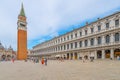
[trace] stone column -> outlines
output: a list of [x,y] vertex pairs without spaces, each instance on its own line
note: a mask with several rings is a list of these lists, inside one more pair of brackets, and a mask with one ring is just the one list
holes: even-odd
[[75,37],[75,33],[73,31],[73,40]]
[[73,53],[73,58],[71,59],[75,60],[75,53]]
[[67,60],[67,53],[65,53],[65,56]]
[[70,59],[71,61],[73,58],[71,55],[73,55],[72,51],[70,54]]
[[65,50],[67,50],[67,44],[65,44]]
[[105,59],[105,50],[102,50],[102,59]]
[[80,48],[79,42],[80,43],[78,40],[77,44],[77,48]]
[[110,58],[114,59],[114,50],[113,47],[110,51]]
[[88,39],[88,48],[90,45],[90,39]]
[[92,53],[91,51],[90,51],[87,52],[88,57],[89,61]]
[[80,53],[76,53],[78,54],[77,58],[79,61]]
[[71,53],[69,53],[69,61],[71,58]]
[[102,36],[102,45],[105,44],[105,36]]
[[73,49],[75,49],[75,42],[73,42]]
[[85,47],[84,42],[86,41],[82,40],[82,47]]
[[113,43],[114,41],[114,34],[111,34],[110,38],[110,42]]
[[97,37],[94,38],[95,42],[94,40],[94,45],[97,46]]
[[94,53],[94,59],[97,59],[97,50],[95,50]]

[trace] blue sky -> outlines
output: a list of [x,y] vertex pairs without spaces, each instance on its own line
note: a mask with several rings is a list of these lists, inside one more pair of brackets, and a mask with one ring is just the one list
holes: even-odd
[[102,18],[103,17],[114,13],[118,11],[120,11],[120,0],[79,0],[2,0],[0,3],[0,40],[4,46],[9,47],[10,44],[14,49],[15,51],[17,48],[17,19],[20,12],[21,7],[21,3],[23,2],[26,16],[27,16],[28,38],[28,49],[32,49],[32,47],[39,43],[43,42],[57,36],[61,35],[74,29],[78,28],[82,26],[88,21],[89,23],[97,20],[98,17]]

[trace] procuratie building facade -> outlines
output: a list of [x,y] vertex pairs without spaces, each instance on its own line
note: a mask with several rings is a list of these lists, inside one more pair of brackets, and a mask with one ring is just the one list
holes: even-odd
[[28,56],[35,57],[44,57],[42,56],[46,57],[53,58],[57,56],[59,56],[65,59],[82,59],[84,57],[88,59],[92,56],[96,59],[110,59],[110,58],[114,59],[118,56],[120,56],[120,12],[118,12],[108,16],[101,19],[98,18],[98,20],[89,24],[87,22],[85,26],[79,28],[65,34],[54,38],[50,40],[39,44],[33,47],[32,51],[31,49],[31,54]]

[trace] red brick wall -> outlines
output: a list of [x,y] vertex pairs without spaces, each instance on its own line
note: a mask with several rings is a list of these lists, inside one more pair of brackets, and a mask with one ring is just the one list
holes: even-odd
[[17,51],[18,49],[17,54],[17,59],[19,60],[23,60],[27,58],[27,31],[22,30],[18,30],[18,38],[17,49],[18,47]]

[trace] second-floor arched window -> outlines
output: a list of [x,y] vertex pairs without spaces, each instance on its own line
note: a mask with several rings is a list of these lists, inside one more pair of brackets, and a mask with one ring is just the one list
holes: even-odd
[[98,44],[101,44],[101,37],[98,37]]
[[73,43],[71,43],[71,49],[73,49]]
[[101,25],[98,26],[98,31],[102,30],[101,29]]
[[119,41],[120,37],[119,33],[115,33],[115,41]]
[[109,43],[110,41],[110,36],[108,34],[106,37],[106,43]]
[[69,44],[67,44],[67,49],[69,49]]
[[119,19],[115,20],[115,26],[118,27],[119,25]]
[[82,47],[82,41],[80,41],[79,44],[80,47]]
[[109,23],[106,23],[106,28],[109,28]]
[[94,38],[91,38],[90,43],[91,41],[91,46],[94,45]]

